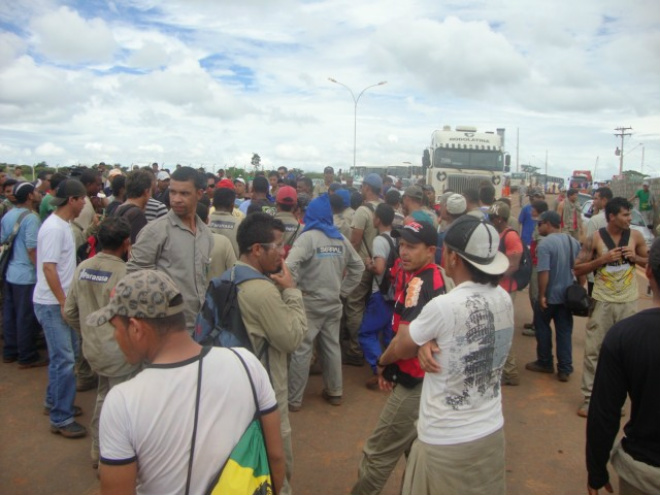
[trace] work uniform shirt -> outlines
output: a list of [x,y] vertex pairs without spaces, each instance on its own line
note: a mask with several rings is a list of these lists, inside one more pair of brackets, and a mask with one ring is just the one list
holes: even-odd
[[284,245],[292,246],[294,243],[297,237],[299,237],[302,231],[303,227],[299,222],[297,218],[290,212],[278,211],[273,217],[283,222],[285,228],[284,237]]
[[171,209],[165,216],[149,223],[140,232],[136,243],[131,250],[131,257],[127,265],[128,273],[144,269],[159,270],[169,275],[181,292],[186,308],[184,312],[188,331],[192,333],[198,313],[203,303],[207,287],[213,241],[210,230],[200,218],[196,215],[196,233],[191,231]]
[[358,254],[346,238],[339,239],[331,238],[319,230],[309,230],[300,235],[293,245],[286,262],[303,295],[306,310],[312,314],[323,314],[335,311],[340,311],[342,306],[340,297],[347,297],[359,283],[364,269],[364,265]]
[[358,250],[361,258],[365,260],[369,257],[371,257],[373,240],[378,233],[373,224],[374,213],[376,208],[381,202],[380,200],[368,202],[370,206],[362,205],[355,211],[351,226],[352,229],[358,229],[363,231],[363,238]]
[[[261,279],[252,279],[239,284],[238,299],[242,319],[255,351],[258,356],[267,340],[269,346],[267,358],[261,360],[269,372],[280,410],[288,408],[288,369],[287,356],[298,348],[307,330],[307,324],[301,291],[296,287],[280,291],[273,281]],[[236,265],[242,265],[254,270],[251,266],[240,261]]]
[[100,251],[93,257],[84,261],[76,268],[72,284],[67,295],[64,311],[64,315],[70,326],[82,334],[82,348],[83,354],[94,371],[104,376],[117,377],[127,375],[135,371],[138,367],[128,364],[114,337],[114,327],[108,322],[99,327],[86,325],[85,316],[108,304],[111,292],[117,284],[126,274],[126,266],[123,260],[115,256]]
[[230,241],[234,250],[236,257],[240,256],[239,248],[237,242],[237,230],[242,220],[231,213],[223,211],[214,211],[210,216],[210,221],[208,226],[211,232],[227,237]]
[[221,276],[224,272],[235,264],[237,260],[232,244],[228,238],[220,234],[212,233],[213,244],[208,280]]

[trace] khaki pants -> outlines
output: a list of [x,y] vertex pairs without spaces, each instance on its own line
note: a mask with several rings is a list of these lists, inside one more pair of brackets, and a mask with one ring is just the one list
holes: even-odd
[[91,458],[94,463],[98,463],[99,459],[99,425],[102,408],[106,397],[108,393],[113,387],[134,377],[138,373],[136,372],[117,377],[111,377],[102,375],[98,375],[98,379],[97,394],[94,413],[90,425],[90,430],[92,437]]
[[355,357],[362,357],[362,351],[359,344],[358,335],[366,305],[367,296],[371,294],[373,275],[370,271],[364,270],[360,283],[347,298],[345,306],[346,326],[348,334],[348,344],[345,350],[345,354]]
[[412,389],[408,389],[400,385],[395,386],[379,418],[378,424],[366,442],[363,451],[363,457],[360,464],[358,474],[358,480],[351,490],[351,495],[378,495],[381,491],[395,467],[401,455],[409,453],[412,443],[417,436],[416,424],[419,414],[419,406],[422,388],[422,382]]
[[500,429],[490,435],[470,442],[452,445],[431,445],[416,439],[407,462],[402,491],[402,495],[502,495],[506,494],[505,471],[505,445],[503,429]]
[[585,401],[589,401],[591,395],[599,353],[601,348],[602,342],[609,329],[617,322],[633,315],[637,312],[637,302],[616,303],[599,301],[595,301],[594,307],[590,315],[586,326],[585,343],[582,380],[581,388]]
[[612,465],[619,476],[619,491],[620,495],[648,495],[660,493],[660,468],[636,460],[626,453],[620,443],[612,451],[611,461]]
[[[502,375],[504,379],[515,379],[519,378],[519,373],[516,359],[515,355],[513,351],[513,345],[512,345],[507,356],[505,363],[503,368]],[[513,304],[515,302],[516,292],[509,293]]]

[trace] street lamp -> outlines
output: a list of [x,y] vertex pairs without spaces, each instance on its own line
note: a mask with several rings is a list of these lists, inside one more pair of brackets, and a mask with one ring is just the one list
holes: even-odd
[[353,173],[355,173],[356,161],[356,149],[357,115],[357,109],[358,103],[362,95],[369,89],[377,86],[381,86],[387,84],[387,81],[383,81],[366,87],[360,92],[356,98],[354,93],[351,88],[344,84],[338,81],[333,78],[329,77],[328,80],[332,82],[340,85],[347,89],[350,93],[353,99],[354,103],[354,154],[353,169]]

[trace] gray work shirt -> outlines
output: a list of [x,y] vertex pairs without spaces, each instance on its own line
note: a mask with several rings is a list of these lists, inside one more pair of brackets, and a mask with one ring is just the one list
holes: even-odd
[[170,276],[181,292],[186,307],[185,311],[186,325],[189,332],[193,332],[197,315],[203,303],[207,287],[213,241],[210,230],[198,216],[196,216],[196,233],[191,231],[171,209],[166,215],[147,224],[139,233],[136,244],[132,247],[130,260],[127,264],[128,273],[143,269],[152,269],[165,272]]

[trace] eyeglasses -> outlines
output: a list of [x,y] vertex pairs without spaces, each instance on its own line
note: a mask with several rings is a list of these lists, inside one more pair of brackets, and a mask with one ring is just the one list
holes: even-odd
[[270,242],[272,243],[259,243],[263,248],[267,250],[273,248],[273,249],[282,250],[284,249],[284,244],[278,244],[274,242]]

